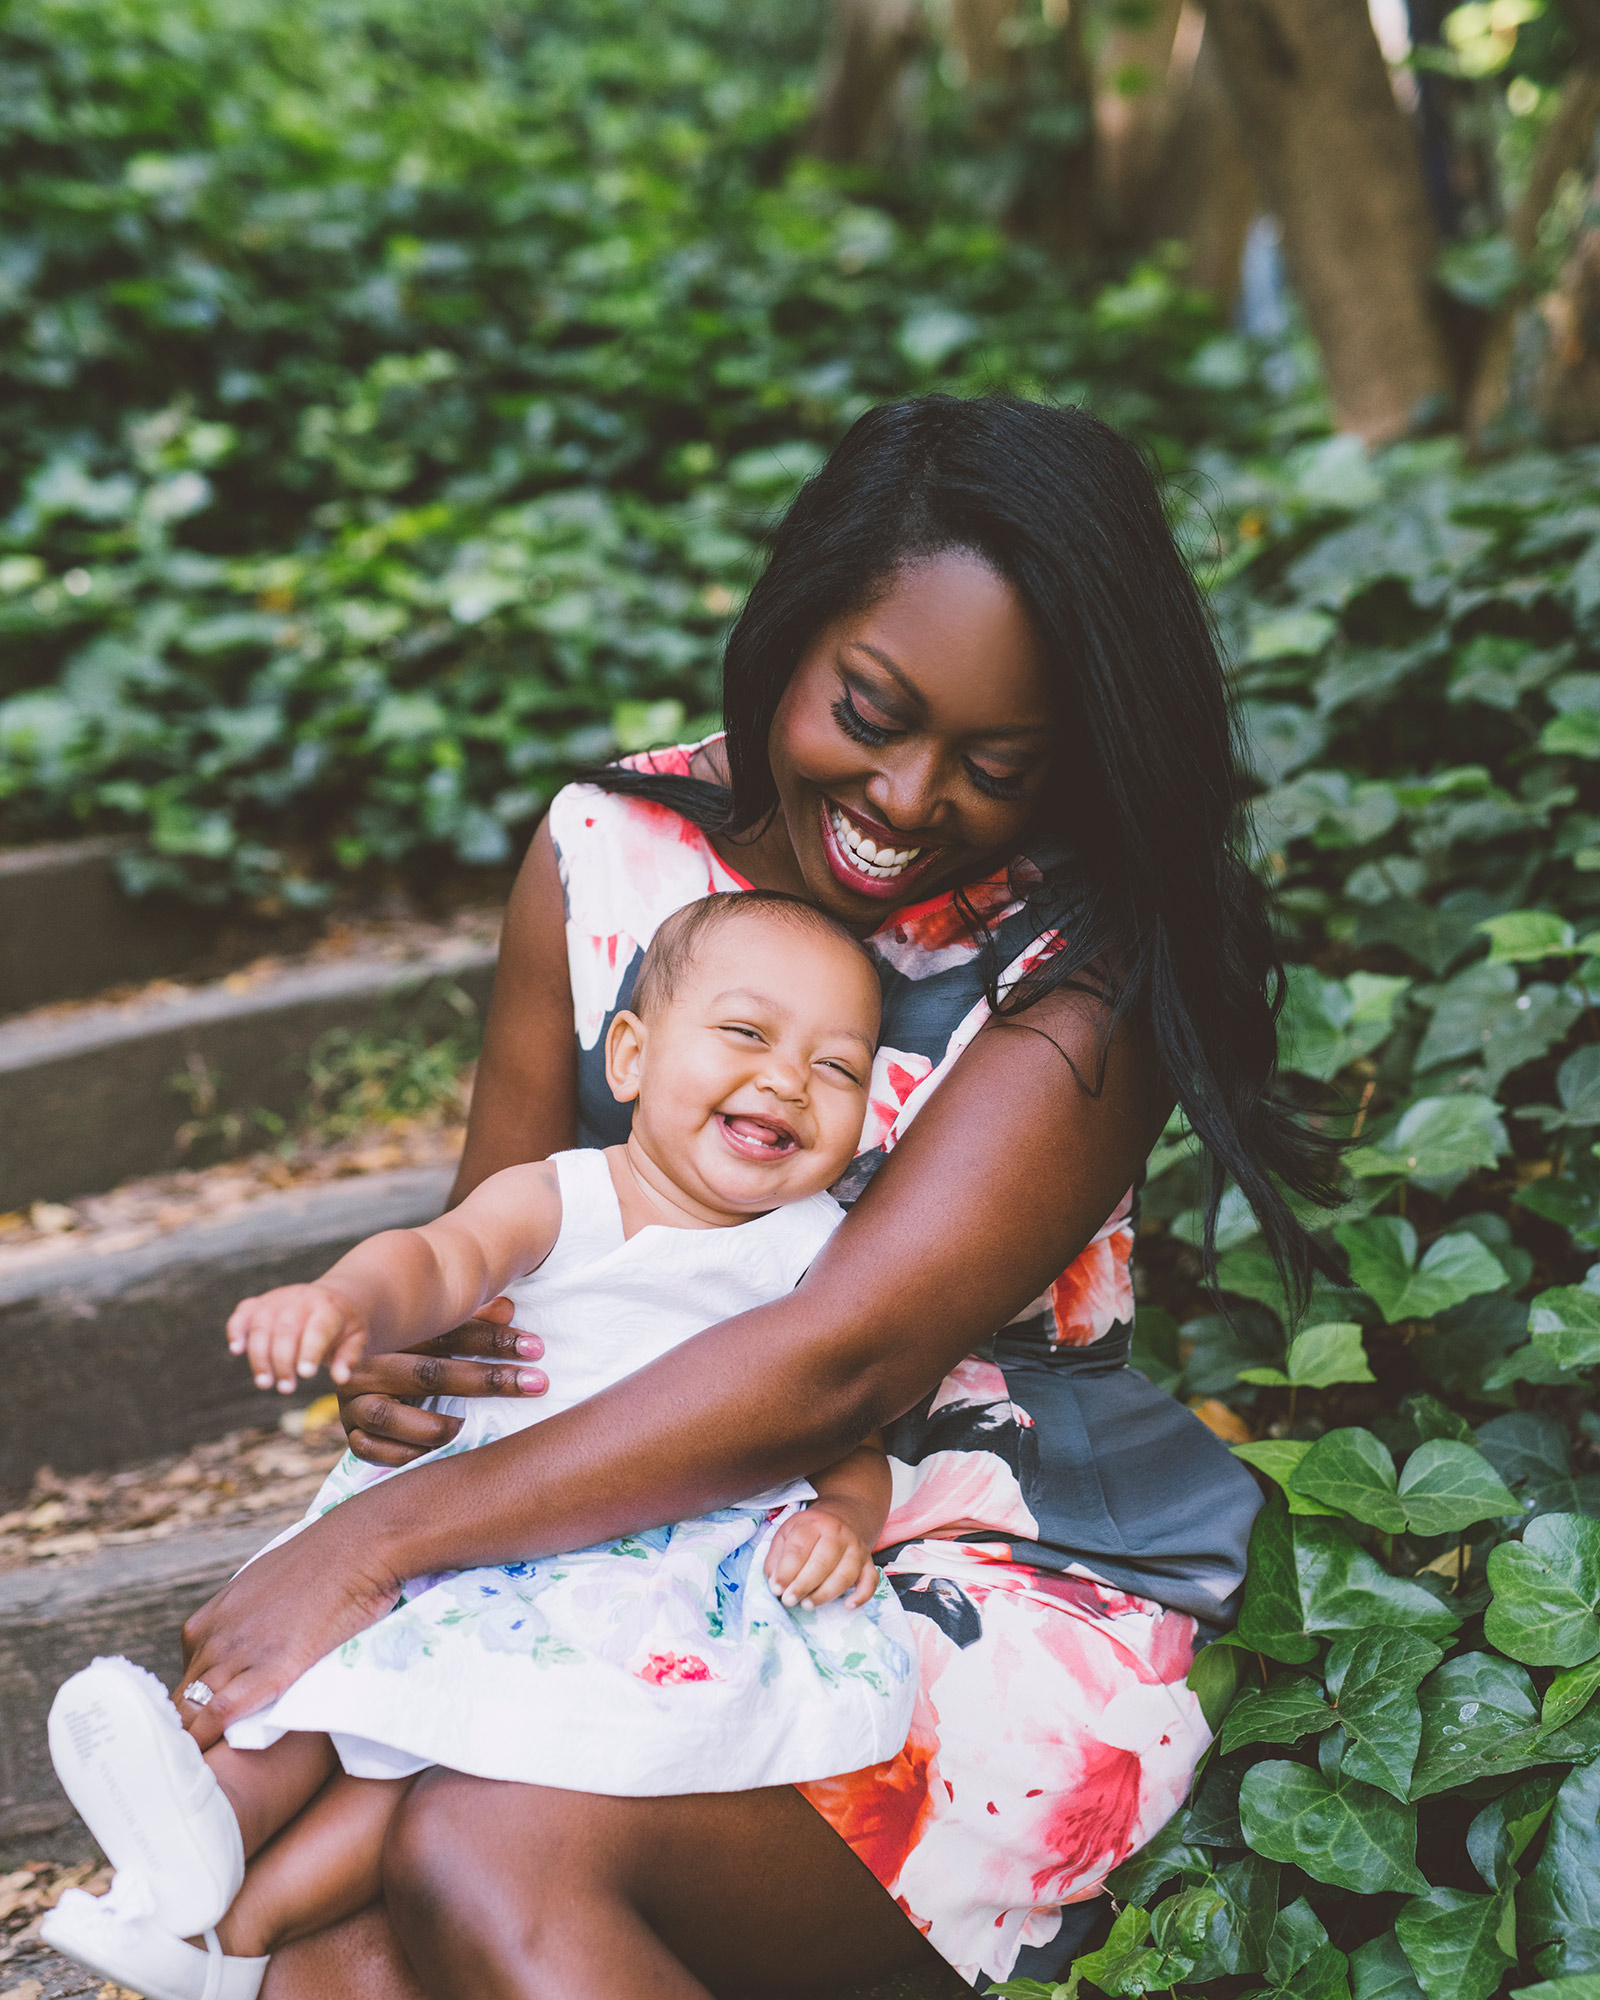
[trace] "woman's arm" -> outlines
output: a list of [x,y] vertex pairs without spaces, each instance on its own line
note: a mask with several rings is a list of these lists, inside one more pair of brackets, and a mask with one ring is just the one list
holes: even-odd
[[1085,996],[1066,994],[1039,1003],[1026,1023],[991,1023],[961,1058],[793,1293],[710,1329],[613,1388],[521,1435],[429,1471],[430,1504],[420,1508],[390,1487],[362,1497],[369,1525],[392,1551],[398,1576],[584,1546],[605,1537],[687,1517],[835,1459],[925,1395],[959,1359],[1041,1293],[1092,1238],[1123,1196],[1159,1133],[1168,1104],[1142,1031],[1126,1024],[1104,1051],[1104,1081],[1093,1096],[1077,1080],[1100,1074],[1101,1010]]
[[[927,1393],[963,1355],[1037,1296],[1089,1242],[1131,1183],[1162,1125],[1169,1102],[1141,1027],[1124,1022],[1103,1053],[1100,1011],[1086,997],[1064,993],[1038,1004],[1024,1023],[993,1023],[974,1040],[797,1289],[779,1301],[709,1329],[615,1387],[512,1438],[425,1467],[354,1497],[242,1573],[185,1628],[191,1669],[219,1693],[195,1732],[212,1741],[218,1725],[271,1699],[305,1667],[388,1609],[404,1577],[555,1552],[695,1515],[837,1458]],[[1101,1079],[1092,1096],[1077,1076]]]
[[493,1172],[542,1158],[576,1143],[577,1109],[574,1014],[566,949],[564,895],[548,818],[536,832],[509,899],[462,1159],[450,1198],[453,1207]]

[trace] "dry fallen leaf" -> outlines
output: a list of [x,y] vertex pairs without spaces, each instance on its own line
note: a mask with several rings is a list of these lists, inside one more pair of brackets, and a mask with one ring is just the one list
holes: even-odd
[[1228,1444],[1250,1442],[1253,1436],[1250,1427],[1240,1415],[1217,1398],[1197,1398],[1187,1406],[1212,1433]]
[[43,1990],[42,1983],[34,1979],[28,1979],[18,1984],[0,1990],[0,2000],[40,2000]]
[[1453,1583],[1458,1583],[1471,1562],[1471,1548],[1465,1544],[1445,1551],[1423,1566],[1418,1574],[1430,1572],[1440,1575]]

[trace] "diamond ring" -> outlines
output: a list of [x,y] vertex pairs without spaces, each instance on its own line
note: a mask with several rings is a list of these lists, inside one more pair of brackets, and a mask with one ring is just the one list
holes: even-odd
[[182,1692],[181,1698],[197,1707],[206,1707],[214,1698],[213,1690],[202,1680],[197,1679],[186,1685]]

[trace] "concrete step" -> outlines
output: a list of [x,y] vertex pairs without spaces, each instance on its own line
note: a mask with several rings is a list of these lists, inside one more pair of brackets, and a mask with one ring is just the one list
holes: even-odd
[[67,1825],[74,1816],[50,1765],[45,1738],[47,1710],[61,1681],[98,1654],[120,1652],[173,1684],[181,1666],[179,1634],[183,1621],[275,1534],[299,1516],[298,1508],[285,1514],[263,1515],[243,1526],[191,1530],[185,1536],[143,1545],[108,1547],[76,1563],[36,1565],[0,1576],[0,1838],[43,1832]]
[[282,1403],[253,1389],[243,1363],[228,1354],[221,1336],[228,1312],[239,1299],[274,1285],[311,1279],[353,1243],[383,1228],[416,1225],[440,1213],[452,1175],[447,1167],[396,1169],[263,1196],[232,1216],[188,1225],[129,1249],[101,1251],[63,1239],[61,1250],[0,1271],[0,1490],[20,1491],[45,1463],[64,1474],[121,1466],[174,1451],[248,1425],[275,1422]]
[[0,849],[0,1016],[99,992],[115,984],[177,976],[191,969],[214,947],[226,924],[225,913],[168,897],[132,898],[122,889],[116,859],[138,845],[127,838],[104,838]]
[[[447,932],[430,947],[404,957],[372,952],[295,964],[257,976],[239,974],[197,987],[158,987],[129,1000],[43,1010],[0,1023],[0,1182],[0,1212],[106,1189],[127,1179],[186,1164],[179,1131],[203,1113],[213,1153],[262,1145],[265,1133],[248,1115],[259,1109],[289,1118],[305,1099],[307,1057],[318,1039],[333,1029],[396,1033],[434,985],[459,987],[482,1012],[492,985],[496,946]],[[220,1123],[231,1112],[240,1120],[231,1135]]]

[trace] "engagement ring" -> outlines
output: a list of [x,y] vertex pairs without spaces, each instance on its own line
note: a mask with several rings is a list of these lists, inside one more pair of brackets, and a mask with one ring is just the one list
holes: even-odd
[[197,1679],[189,1683],[182,1691],[182,1698],[194,1705],[202,1708],[210,1703],[214,1698],[213,1691],[204,1681]]

